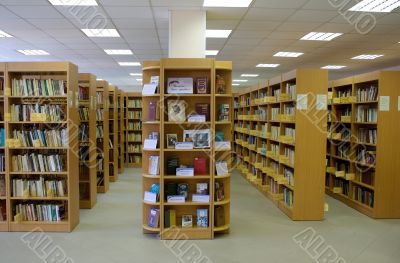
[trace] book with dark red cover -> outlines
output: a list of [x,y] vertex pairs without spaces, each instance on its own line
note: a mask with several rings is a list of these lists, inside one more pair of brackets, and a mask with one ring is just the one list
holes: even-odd
[[157,102],[150,101],[149,104],[148,119],[146,120],[151,121],[156,121],[157,119]]
[[200,115],[205,115],[206,117],[206,121],[210,121],[210,105],[207,103],[196,103],[195,108],[196,113]]
[[198,157],[194,158],[194,174],[197,175],[205,175],[206,173],[206,158],[202,157]]

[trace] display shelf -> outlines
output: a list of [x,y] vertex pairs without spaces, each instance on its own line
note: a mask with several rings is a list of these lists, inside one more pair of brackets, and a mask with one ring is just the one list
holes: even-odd
[[126,130],[125,145],[126,149],[125,153],[126,167],[133,167],[137,168],[142,167],[142,156],[138,155],[136,151],[142,152],[142,122],[142,97],[141,93],[127,92],[125,95],[126,106],[125,111],[125,120]]
[[80,157],[79,174],[80,209],[92,209],[97,201],[97,190],[96,159],[97,156],[96,151],[96,108],[95,104],[96,92],[96,76],[92,74],[81,73],[79,75],[78,108],[80,114],[79,135],[80,149],[79,153]]
[[[319,123],[326,123],[326,107],[317,108],[315,97],[319,97],[324,106],[324,97],[328,83],[327,71],[314,69],[298,69],[260,83],[239,93],[235,99],[234,141],[235,161],[236,167],[246,179],[268,198],[284,213],[293,220],[322,220],[324,216],[324,181],[325,159],[323,154],[326,149],[326,128]],[[294,138],[302,138],[298,140]]]
[[[392,71],[377,71],[337,80],[331,82],[329,91],[332,97],[331,117],[328,121],[328,136],[326,182],[326,193],[364,214],[373,218],[400,218],[400,205],[392,200],[400,199],[399,187],[400,166],[397,161],[400,157],[399,153],[394,146],[399,144],[399,137],[393,132],[400,129],[398,108],[396,102],[400,95],[400,91],[396,88],[400,80],[400,72]],[[389,102],[387,110],[382,108],[382,101],[388,98]],[[343,121],[342,115],[344,111],[348,117]]]
[[[156,96],[149,96],[143,97],[143,140],[158,132],[159,143],[157,151],[151,150],[143,150],[143,169],[148,172],[150,159],[154,161],[155,156],[159,156],[160,171],[156,178],[149,176],[142,176],[143,182],[143,194],[154,184],[160,184],[160,205],[151,205],[146,202],[143,203],[143,233],[160,233],[162,239],[170,239],[177,231],[185,233],[189,239],[210,239],[214,237],[214,233],[228,233],[230,223],[230,176],[224,176],[216,177],[216,161],[224,161],[230,171],[232,167],[230,148],[220,152],[215,150],[215,137],[222,138],[230,143],[232,139],[232,132],[231,122],[233,118],[232,107],[231,69],[233,65],[229,62],[218,62],[212,59],[163,59],[159,61],[145,62],[143,66],[143,83],[149,83],[152,76],[159,76],[160,84]],[[210,147],[203,149],[195,149],[182,150],[171,148],[167,136],[176,135],[177,141],[184,141],[184,130],[194,130],[210,130]],[[198,79],[207,85],[206,94],[168,94],[167,84],[168,78],[191,77],[196,85]],[[170,102],[174,103],[182,100],[186,106],[186,113],[194,112],[201,107],[204,115],[208,116],[205,122],[194,122],[170,120],[168,112]],[[185,176],[175,176],[168,167],[168,163],[172,162],[173,158],[178,158],[180,164],[193,165],[195,159],[204,160],[205,175]],[[166,196],[167,188],[179,184],[189,186],[188,198],[185,203],[167,202]],[[192,196],[200,185],[207,185],[210,202],[193,202]],[[150,209],[155,207],[159,209],[159,227],[149,227],[146,222]],[[208,227],[202,228],[197,226],[197,215],[198,209],[207,209]],[[215,182],[224,187],[224,195],[220,196],[221,200],[214,207],[214,188]],[[175,211],[177,227],[169,227],[164,217],[171,211]],[[188,228],[181,227],[182,216],[192,215],[193,226]],[[214,226],[215,209],[218,210],[220,225]],[[151,112],[149,105],[156,108],[157,113]],[[156,117],[149,120],[149,116]],[[220,94],[216,96],[217,89]],[[217,125],[218,120],[222,123]],[[193,85],[195,91],[197,86]]]
[[118,88],[113,85],[109,85],[108,102],[108,111],[109,119],[108,117],[109,133],[109,164],[108,162],[109,168],[109,178],[110,182],[116,182],[118,179],[118,164],[119,158],[118,153],[119,155],[118,126],[118,108],[116,107],[118,99],[117,98],[118,92]]
[[96,162],[97,184],[97,193],[104,193],[108,192],[109,188],[109,139],[108,141],[109,135],[109,85],[107,81],[96,81],[96,124],[97,158]]
[[[79,164],[78,131],[79,123],[78,106],[78,74],[76,65],[66,62],[16,62],[7,64],[7,71],[3,74],[5,81],[5,94],[11,96],[4,96],[4,115],[6,119],[5,128],[5,137],[9,147],[5,147],[6,157],[6,169],[7,203],[6,219],[8,231],[22,232],[35,230],[39,228],[44,231],[59,232],[71,232],[79,223]],[[60,180],[64,183],[63,194],[56,192],[47,197],[24,196],[20,197],[12,191],[11,185],[14,180],[35,180],[41,176],[48,180]],[[22,172],[16,160],[25,153],[33,154],[28,158],[32,158],[35,153],[52,155],[52,159],[47,161],[54,164],[60,164],[55,166],[50,166],[46,172]],[[25,147],[15,146],[24,144],[15,134],[23,134],[21,130],[28,131],[38,129],[45,130],[52,133],[52,136],[63,136],[63,143],[52,143],[47,147],[43,147],[43,142],[36,141],[32,144],[39,147],[31,147],[32,145]],[[43,207],[64,211],[63,215],[59,217],[53,216],[53,222],[41,221],[35,221],[24,213],[28,205],[34,206],[36,214],[44,216]],[[21,119],[16,113],[22,107],[31,107],[36,104],[46,107],[49,113],[38,113],[32,110],[29,118]],[[44,88],[22,89],[27,83],[29,79],[31,83],[42,83]],[[0,228],[5,231],[5,224],[0,224]],[[48,189],[46,196],[53,192]]]

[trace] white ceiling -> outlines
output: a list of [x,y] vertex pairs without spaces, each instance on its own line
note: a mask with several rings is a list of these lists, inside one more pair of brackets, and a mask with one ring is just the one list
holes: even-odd
[[[258,80],[265,79],[298,67],[318,67],[335,64],[348,66],[342,70],[332,71],[331,78],[335,78],[366,71],[400,65],[400,9],[388,14],[372,13],[378,23],[369,34],[359,34],[353,25],[346,20],[329,2],[339,2],[324,0],[254,0],[249,8],[207,8],[207,29],[233,29],[230,39],[207,39],[207,49],[221,50],[216,58],[220,60],[232,60],[234,64],[234,78],[239,78],[242,73],[258,73],[261,77],[252,79],[246,85],[256,84]],[[116,61],[139,61],[157,59],[168,56],[168,10],[187,9],[202,10],[203,0],[97,0],[99,6],[95,7],[98,17],[105,16],[108,27],[118,28],[121,38],[89,38],[79,30],[86,27],[77,17],[71,14],[68,7],[54,7],[46,0],[0,0],[0,29],[16,37],[13,38],[0,38],[0,61],[53,60],[68,60],[78,65],[81,72],[90,72],[126,90],[140,90],[137,80],[128,73],[141,72],[140,67],[120,67]],[[338,32],[345,34],[330,42],[300,41],[299,39],[311,31]],[[38,57],[27,57],[16,52],[17,49],[44,49],[52,56]],[[109,56],[102,49],[132,49],[134,56]],[[366,53],[375,54],[383,54],[385,56],[373,61],[353,61],[351,57]],[[278,51],[290,51],[306,53],[298,58],[278,58],[272,56]],[[254,68],[258,63],[279,63],[280,67],[272,69]],[[349,0],[348,8],[358,1]],[[92,20],[93,25],[103,20]]]

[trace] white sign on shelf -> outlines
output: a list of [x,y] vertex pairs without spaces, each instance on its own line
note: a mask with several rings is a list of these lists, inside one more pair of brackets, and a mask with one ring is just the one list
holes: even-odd
[[307,94],[298,94],[297,97],[297,110],[307,110],[308,108],[308,98]]
[[154,95],[156,92],[158,84],[154,84],[153,83],[149,84],[144,84],[142,91],[142,95]]
[[152,150],[157,149],[157,144],[158,140],[156,139],[145,139],[143,148],[148,150]]
[[390,109],[390,97],[388,96],[380,96],[379,103],[379,110],[382,112],[388,112]]
[[327,95],[323,94],[317,94],[317,98],[316,107],[317,110],[327,110]]
[[157,194],[152,192],[146,191],[145,192],[144,197],[144,201],[150,203],[157,203]]

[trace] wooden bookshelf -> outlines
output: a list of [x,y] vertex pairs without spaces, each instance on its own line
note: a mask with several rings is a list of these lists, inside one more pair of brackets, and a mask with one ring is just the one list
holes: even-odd
[[124,132],[125,128],[124,115],[125,111],[124,102],[124,92],[120,89],[118,89],[117,94],[117,98],[118,120],[118,171],[119,173],[123,173],[125,168],[125,139]]
[[141,93],[131,92],[125,92],[126,103],[125,107],[126,121],[126,135],[125,139],[126,151],[126,163],[127,167],[134,168],[138,168],[142,167],[142,97]]
[[[328,85],[328,75],[326,70],[298,69],[263,82],[240,93],[236,103],[235,138],[236,166],[247,180],[271,200],[287,215],[293,220],[322,220],[324,216],[324,153],[326,146],[326,107],[317,107],[317,97],[321,101],[326,101],[326,89]],[[307,98],[303,104],[300,98]]]
[[[326,192],[349,206],[373,218],[400,218],[400,206],[396,200],[400,200],[400,166],[398,162],[400,154],[396,147],[400,141],[398,134],[400,127],[399,120],[400,114],[398,108],[400,73],[396,71],[377,71],[369,73],[332,81],[330,86],[332,93],[331,118],[328,122],[328,135],[326,181]],[[389,108],[384,110],[384,100],[388,96],[390,100]],[[360,113],[368,108],[370,118],[366,119]],[[367,92],[372,95],[368,97],[362,96]]]
[[79,154],[80,158],[79,169],[80,209],[89,209],[93,208],[97,201],[96,166],[96,160],[97,156],[96,149],[96,108],[95,104],[96,92],[96,76],[92,74],[83,73],[79,74],[78,99],[78,110],[81,111],[79,115],[80,124],[79,125]]
[[[5,109],[7,147],[6,151],[8,155],[7,161],[8,183],[8,204],[7,217],[9,221],[9,231],[31,231],[39,228],[44,231],[59,232],[71,232],[79,222],[79,153],[78,130],[79,124],[77,91],[78,93],[78,74],[76,65],[66,62],[17,62],[15,63],[7,63]],[[14,131],[30,130],[35,128],[45,130],[65,131],[68,138],[67,145],[60,147],[51,147],[35,140],[35,147],[23,147],[20,141],[13,136]],[[57,197],[61,193],[47,190],[44,197],[31,197],[32,193],[25,191],[22,198],[12,191],[12,182],[17,179],[36,180],[42,180],[65,181],[64,197]],[[60,156],[63,165],[52,167],[56,162],[48,159],[50,164],[49,172],[24,172],[13,164],[14,157],[26,154],[39,154],[55,156]],[[64,216],[59,218],[53,217],[53,221],[28,221],[28,217],[24,218],[23,212],[17,213],[16,205],[53,205],[52,210],[59,209],[65,211]],[[61,85],[60,94],[50,92],[44,96],[35,94],[19,94],[12,80],[25,80],[24,79],[41,80],[43,90],[51,90],[50,85]],[[59,110],[34,115],[31,110],[30,121],[20,120],[17,115],[12,115],[12,108],[16,109],[17,105],[33,105],[37,103],[47,108]]]
[[117,98],[117,87],[113,85],[109,85],[109,91],[108,95],[109,101],[108,100],[109,122],[109,178],[110,182],[114,182],[118,180],[118,119]]
[[97,193],[106,193],[109,188],[109,140],[108,142],[109,134],[109,113],[108,108],[109,89],[109,85],[107,81],[96,81],[96,116],[98,112],[102,112],[102,118],[99,116],[96,117],[96,130],[102,130],[104,134],[96,133],[97,147]]
[[[178,238],[184,234],[190,239],[212,239],[216,233],[229,233],[230,223],[230,171],[232,167],[231,158],[231,149],[216,149],[214,139],[217,131],[219,136],[223,135],[225,140],[230,142],[232,138],[232,90],[231,86],[232,68],[231,62],[219,62],[212,59],[163,59],[159,61],[148,61],[143,63],[143,83],[150,83],[151,76],[160,76],[160,85],[156,95],[143,96],[143,141],[153,132],[159,132],[159,144],[156,150],[143,150],[143,197],[153,184],[160,184],[160,200],[156,203],[150,203],[143,201],[143,233],[160,233],[161,239],[171,239]],[[168,148],[167,134],[176,134],[179,142],[183,140],[183,130],[192,130],[210,129],[211,133],[210,148],[203,149],[181,150]],[[196,103],[209,104],[209,121],[198,123],[168,121],[168,100],[183,100],[186,105],[186,115],[195,112]],[[207,77],[208,94],[167,94],[166,80],[171,77],[192,77],[196,83],[196,78]],[[192,176],[181,177],[170,173],[167,166],[172,157],[177,157],[180,164],[194,165],[194,159],[202,157],[206,160],[205,174]],[[185,203],[169,203],[166,199],[166,188],[171,184],[184,183],[189,185],[188,198]],[[196,193],[197,183],[207,183],[210,201],[206,203],[193,202],[192,195]],[[149,175],[149,156],[159,156],[160,170],[159,175]],[[151,208],[159,209],[159,227],[153,228],[148,226],[148,216]],[[208,215],[208,227],[197,227],[197,209],[207,209]],[[229,171],[226,176],[216,176],[215,161],[226,161]],[[169,227],[165,225],[164,215],[171,210],[175,210],[177,227]],[[224,184],[224,200],[214,201],[214,186],[216,182]],[[155,120],[149,120],[149,103],[156,103],[159,118]],[[214,217],[214,209],[223,210],[223,224],[216,227]],[[181,220],[184,215],[191,215],[193,220],[193,227],[187,228],[182,227]],[[229,104],[229,113],[223,121],[219,121],[219,106],[224,106]],[[216,97],[216,78],[217,74],[223,81],[225,90]]]

